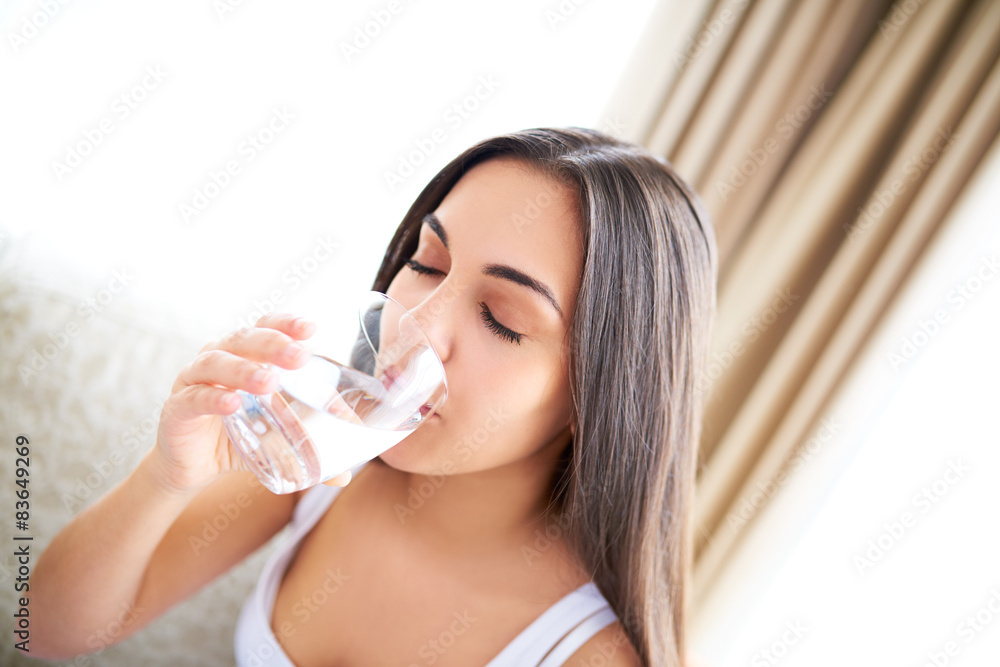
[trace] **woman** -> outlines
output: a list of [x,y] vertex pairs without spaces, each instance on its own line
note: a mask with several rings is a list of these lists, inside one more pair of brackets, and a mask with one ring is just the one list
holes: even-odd
[[[450,396],[437,417],[364,467],[301,493],[278,496],[265,491],[241,467],[222,429],[221,417],[236,410],[235,388],[263,394],[277,385],[266,364],[297,369],[308,356],[296,342],[310,337],[314,325],[277,313],[206,347],[179,375],[161,416],[157,442],[130,476],[63,530],[40,558],[32,580],[33,647],[39,656],[63,657],[97,649],[92,632],[130,611],[117,640],[133,633],[254,551],[291,520],[294,526],[286,544],[275,553],[239,619],[236,644],[239,664],[324,665],[683,665],[686,595],[691,553],[691,509],[702,400],[695,388],[706,359],[714,311],[717,262],[713,231],[696,196],[671,168],[642,149],[587,129],[534,129],[481,141],[448,164],[418,196],[389,245],[372,288],[396,298],[422,322],[447,368]],[[192,548],[207,519],[243,507],[215,543]]]

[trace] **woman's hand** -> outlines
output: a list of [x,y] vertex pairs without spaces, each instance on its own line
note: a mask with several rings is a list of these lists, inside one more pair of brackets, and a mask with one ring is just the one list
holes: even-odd
[[256,326],[232,333],[202,349],[192,362],[181,370],[162,409],[155,445],[147,452],[137,468],[98,501],[82,511],[55,537],[40,557],[33,572],[30,591],[33,623],[32,651],[49,658],[67,658],[96,649],[94,629],[121,626],[121,607],[144,611],[107,641],[114,643],[134,633],[257,549],[292,518],[297,498],[267,494],[252,500],[252,520],[234,520],[225,539],[227,546],[201,552],[191,549],[190,539],[227,504],[248,491],[244,480],[223,473],[246,468],[224,432],[223,417],[238,409],[237,389],[263,395],[277,388],[277,379],[267,366],[295,369],[304,365],[311,355],[296,342],[312,336],[315,325],[286,314],[270,314],[257,321]]
[[236,331],[203,347],[196,358],[180,372],[162,409],[151,465],[154,476],[167,489],[184,492],[204,486],[224,472],[248,469],[230,442],[223,425],[223,417],[236,411],[241,403],[236,389],[259,395],[273,392],[278,386],[277,374],[266,365],[292,369],[303,366],[311,354],[297,342],[313,335],[316,324],[286,313],[271,313],[260,318],[254,326]]

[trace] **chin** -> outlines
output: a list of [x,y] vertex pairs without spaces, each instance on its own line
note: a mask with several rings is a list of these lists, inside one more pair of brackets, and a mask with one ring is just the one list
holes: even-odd
[[378,456],[380,460],[390,467],[402,472],[418,474],[430,474],[441,471],[443,461],[437,461],[436,452],[429,450],[432,442],[441,442],[440,437],[431,437],[427,430],[435,423],[440,423],[440,420],[432,419],[394,446]]

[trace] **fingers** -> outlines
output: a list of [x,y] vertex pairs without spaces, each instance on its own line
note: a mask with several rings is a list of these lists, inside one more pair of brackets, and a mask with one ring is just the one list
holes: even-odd
[[275,391],[278,386],[277,373],[267,365],[290,369],[298,368],[308,362],[310,352],[298,342],[314,335],[315,324],[303,318],[286,313],[270,313],[260,318],[255,326],[233,332],[219,340],[205,345],[193,361],[182,369],[172,387],[179,413],[191,416],[209,414],[229,415],[239,407],[240,398],[234,391],[239,389],[252,394],[263,395]]
[[174,418],[187,419],[211,414],[220,415],[226,415],[231,414],[237,410],[240,404],[240,397],[233,392],[223,388],[202,384],[197,384],[185,388],[171,395],[168,399],[169,407],[165,405],[164,412],[168,411]]
[[287,313],[270,313],[259,318],[255,326],[261,328],[268,328],[280,331],[295,339],[302,339],[307,338],[313,334],[315,329],[315,324],[306,318]]
[[259,319],[256,326],[232,332],[217,342],[203,348],[203,352],[213,349],[224,350],[236,355],[262,363],[270,363],[285,368],[297,368],[304,364],[310,356],[307,350],[297,342],[312,336],[315,330],[315,324],[305,319],[286,313],[271,313]]
[[336,486],[343,487],[348,485],[352,478],[352,472],[349,470],[322,483],[328,486]]
[[188,386],[201,384],[220,385],[228,389],[241,389],[249,393],[260,395],[274,391],[278,385],[277,372],[261,364],[220,349],[214,349],[201,353],[189,364],[182,369],[177,379],[180,386]]

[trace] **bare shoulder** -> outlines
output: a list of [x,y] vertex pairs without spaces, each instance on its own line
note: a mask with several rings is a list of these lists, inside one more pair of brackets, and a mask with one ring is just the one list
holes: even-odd
[[642,662],[638,654],[629,641],[620,623],[615,621],[595,634],[576,651],[564,664],[568,667],[589,667],[593,665],[602,665],[606,667],[642,667]]

